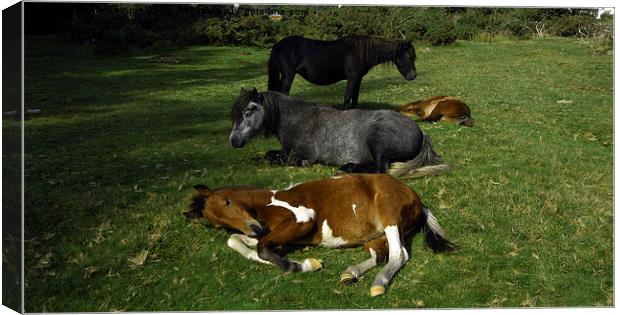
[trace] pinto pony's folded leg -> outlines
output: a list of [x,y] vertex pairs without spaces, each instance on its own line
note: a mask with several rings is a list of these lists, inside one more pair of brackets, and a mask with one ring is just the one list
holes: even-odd
[[307,222],[299,223],[293,220],[285,220],[276,226],[270,228],[270,232],[259,239],[257,246],[257,251],[260,258],[270,262],[277,266],[285,272],[303,272],[314,271],[322,268],[321,262],[313,258],[306,259],[301,263],[290,260],[275,253],[272,249],[272,247],[289,244],[294,240],[304,236],[311,230],[314,225],[314,219]]
[[380,295],[385,294],[386,289],[393,277],[409,259],[409,256],[406,250],[402,245],[402,240],[398,226],[392,225],[385,227],[385,235],[387,239],[388,247],[389,251],[388,262],[384,268],[378,273],[370,290],[370,295],[374,297]]
[[348,267],[341,275],[340,280],[340,284],[349,284],[353,283],[364,273],[377,265],[384,260],[387,255],[387,248],[386,237],[382,235],[382,237],[374,239],[368,242],[364,245],[364,249],[368,251],[371,256],[370,258],[356,265]]
[[244,257],[251,260],[267,264],[272,264],[268,261],[264,260],[259,257],[257,251],[253,249],[248,248],[247,246],[257,246],[258,240],[247,236],[242,234],[234,234],[230,236],[227,242],[228,246],[239,253]]

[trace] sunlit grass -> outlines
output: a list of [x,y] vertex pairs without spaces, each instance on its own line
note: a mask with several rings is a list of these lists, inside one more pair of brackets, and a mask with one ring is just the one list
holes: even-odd
[[[386,296],[372,299],[367,294],[376,270],[370,272],[355,285],[346,288],[337,284],[339,275],[347,266],[367,258],[361,249],[334,250],[313,248],[289,254],[294,260],[312,256],[323,260],[326,269],[312,274],[283,274],[275,268],[247,261],[226,246],[227,232],[189,223],[180,215],[196,182],[215,187],[240,184],[282,189],[292,183],[331,176],[336,168],[316,165],[310,168],[275,167],[262,160],[264,153],[279,146],[274,138],[257,138],[242,149],[234,149],[226,142],[230,131],[229,110],[241,87],[266,89],[266,62],[270,50],[241,47],[193,47],[168,54],[178,62],[160,62],[156,54],[136,52],[122,56],[98,57],[85,47],[55,44],[53,38],[37,37],[26,40],[26,106],[44,111],[26,121],[26,311],[47,311],[315,309],[564,306],[612,305],[612,208],[612,56],[593,56],[588,48],[563,39],[495,42],[461,42],[449,47],[417,47],[419,76],[414,82],[405,81],[393,66],[374,68],[363,80],[360,98],[361,108],[389,108],[434,95],[455,95],[470,105],[477,126],[470,128],[447,124],[419,124],[432,137],[435,150],[455,169],[446,175],[407,182],[433,211],[450,237],[461,247],[452,255],[437,255],[424,248],[419,234],[413,241],[410,261],[396,276]],[[297,77],[291,95],[340,107],[345,83],[324,87],[314,86]]]

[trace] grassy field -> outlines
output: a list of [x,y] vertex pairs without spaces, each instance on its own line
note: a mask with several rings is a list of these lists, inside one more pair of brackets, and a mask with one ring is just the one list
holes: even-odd
[[[193,183],[203,183],[213,187],[246,184],[279,189],[293,183],[332,176],[337,168],[322,166],[299,168],[270,166],[261,158],[267,150],[279,147],[275,138],[258,138],[242,149],[233,149],[227,141],[231,126],[228,112],[241,87],[266,89],[266,62],[270,50],[244,47],[195,47],[172,52],[167,59],[144,51],[109,57],[95,56],[88,48],[59,43],[48,37],[26,38],[26,108],[41,108],[43,113],[26,120],[26,235],[26,312],[81,311],[345,309],[565,306],[609,306],[613,304],[612,55],[593,55],[589,48],[568,40],[554,39],[494,43],[461,42],[449,47],[418,47],[418,79],[405,82],[394,66],[378,66],[363,80],[360,98],[361,108],[389,108],[434,95],[457,96],[470,105],[477,126],[470,128],[447,124],[419,124],[433,138],[434,148],[455,170],[443,176],[406,181],[432,210],[459,250],[450,255],[434,254],[423,246],[421,234],[414,237],[408,264],[396,275],[387,295],[371,299],[367,292],[378,269],[372,270],[353,286],[339,286],[339,274],[348,266],[368,258],[360,248],[339,250],[309,248],[289,254],[292,259],[311,257],[323,260],[325,269],[312,274],[282,274],[277,268],[247,261],[226,246],[227,233],[187,221],[180,213],[187,206]],[[314,86],[297,77],[291,94],[305,99],[340,106],[345,83],[324,87]]]

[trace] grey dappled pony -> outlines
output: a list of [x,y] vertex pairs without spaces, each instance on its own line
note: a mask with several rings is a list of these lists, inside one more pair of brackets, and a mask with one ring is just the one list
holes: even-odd
[[258,92],[255,88],[248,91],[243,89],[234,104],[231,114],[234,125],[229,139],[232,146],[240,149],[253,137],[262,131],[267,135],[276,135],[282,146],[282,150],[268,151],[265,158],[274,163],[296,165],[309,165],[318,163],[327,165],[340,166],[339,172],[374,173],[389,173],[396,176],[416,177],[439,174],[449,168],[433,150],[429,136],[423,133],[415,122],[403,115],[391,110],[369,110],[355,109],[342,111],[329,107],[310,103],[273,91]]

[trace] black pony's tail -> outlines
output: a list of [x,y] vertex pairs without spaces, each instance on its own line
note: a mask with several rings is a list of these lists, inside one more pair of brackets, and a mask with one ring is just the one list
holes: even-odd
[[280,70],[278,62],[272,51],[272,53],[268,61],[268,90],[280,92],[281,88],[281,81]]
[[446,238],[445,233],[434,216],[429,209],[423,206],[424,223],[422,227],[422,230],[424,234],[426,244],[430,247],[433,252],[448,252],[454,250],[457,246]]
[[391,164],[388,173],[393,176],[398,177],[414,178],[428,176],[438,175],[446,171],[450,170],[450,166],[444,163],[433,149],[430,137],[422,132],[422,146],[419,153],[414,159],[404,162],[396,162]]

